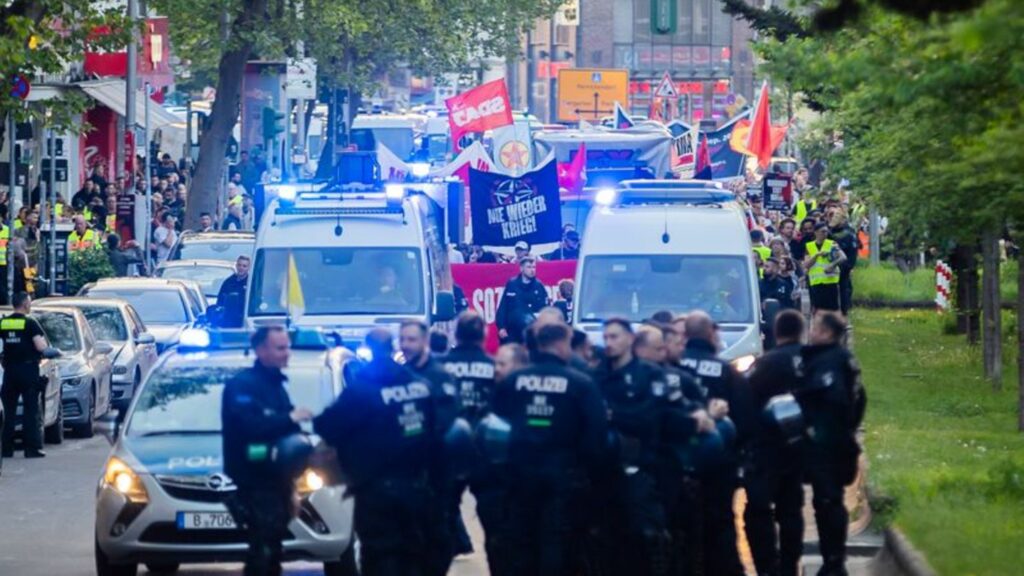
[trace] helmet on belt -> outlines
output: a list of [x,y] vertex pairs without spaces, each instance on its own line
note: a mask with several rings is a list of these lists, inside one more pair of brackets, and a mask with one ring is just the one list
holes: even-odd
[[294,433],[283,437],[274,444],[271,456],[271,460],[280,474],[285,477],[291,479],[298,478],[307,467],[309,459],[315,449],[308,435],[301,433]]
[[771,397],[761,415],[762,421],[771,432],[788,444],[796,443],[803,438],[806,427],[801,408],[795,397],[791,394],[784,394]]
[[466,479],[473,471],[476,465],[478,454],[472,428],[464,418],[456,418],[444,436],[443,448],[445,460],[445,466],[449,479],[454,480]]
[[507,463],[509,456],[509,449],[511,433],[511,426],[507,421],[493,413],[489,413],[477,423],[475,438],[479,452],[487,463],[494,465]]

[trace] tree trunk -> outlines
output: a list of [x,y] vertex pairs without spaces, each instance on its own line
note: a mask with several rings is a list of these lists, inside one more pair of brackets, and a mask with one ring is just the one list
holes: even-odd
[[966,334],[970,345],[976,345],[978,341],[980,321],[978,307],[979,302],[978,281],[978,272],[975,247],[968,245],[958,245],[952,255],[951,264],[955,274],[956,292],[957,326],[959,333]]
[[216,95],[206,130],[199,142],[200,151],[188,199],[184,227],[193,228],[198,225],[199,217],[203,212],[216,213],[217,202],[225,167],[224,160],[228,142],[239,115],[242,78],[246,64],[253,50],[252,40],[244,39],[252,36],[251,28],[258,25],[258,21],[264,20],[267,7],[267,0],[248,0],[244,4],[241,13],[231,26],[230,36],[236,43],[223,53],[219,62]]
[[999,280],[1000,261],[999,246],[999,236],[993,228],[984,232],[982,249],[983,259],[982,293],[983,321],[983,352],[985,376],[991,381],[994,389],[1001,389],[1002,382],[1001,302]]
[[1018,424],[1020,431],[1024,431],[1024,320],[1024,286],[1024,250],[1021,250],[1018,255],[1018,284],[1016,308],[1017,322],[1018,357],[1017,359],[1019,392],[1018,393],[1019,423]]

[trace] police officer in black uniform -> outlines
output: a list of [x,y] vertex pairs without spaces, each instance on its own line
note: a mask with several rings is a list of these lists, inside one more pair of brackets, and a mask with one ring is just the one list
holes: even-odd
[[860,381],[860,369],[852,354],[840,344],[847,325],[837,313],[819,312],[813,321],[809,336],[810,345],[804,348],[802,355],[805,374],[803,385],[797,396],[808,427],[805,457],[805,475],[810,481],[813,491],[813,502],[823,564],[818,576],[845,576],[846,542],[848,523],[848,513],[844,504],[844,487],[853,482],[857,474],[860,449],[855,434],[862,421],[866,405],[866,396]]
[[251,260],[248,256],[240,255],[237,259],[235,265],[236,273],[225,280],[222,284],[217,296],[217,306],[221,307],[223,311],[219,325],[226,328],[237,328],[243,325],[248,278]]
[[535,315],[548,304],[548,295],[545,287],[536,277],[536,259],[531,256],[526,256],[519,262],[520,273],[506,283],[496,314],[495,322],[499,330],[499,336],[502,343],[524,343],[524,330],[532,323]]
[[[803,515],[802,459],[800,438],[788,435],[760,416],[753,421],[754,431],[747,437],[744,482],[747,498],[744,516],[746,533],[757,572],[761,576],[797,576],[803,548]],[[776,317],[774,327],[776,347],[756,361],[748,375],[748,383],[755,412],[761,415],[772,399],[796,392],[803,376],[801,352],[803,335],[805,329],[803,315],[794,310],[785,310]]]
[[571,329],[563,324],[549,324],[540,328],[536,335],[538,353],[534,365],[511,374],[496,386],[492,407],[495,413],[511,424],[509,456],[509,518],[511,545],[515,552],[511,574],[538,576],[561,576],[574,573],[577,566],[576,546],[579,542],[583,527],[579,519],[579,501],[586,492],[588,472],[592,472],[604,448],[606,436],[606,416],[600,393],[588,377],[569,367],[567,363],[571,355]]
[[361,575],[366,576],[431,576],[445,573],[450,562],[443,507],[432,476],[437,469],[444,430],[439,424],[437,393],[429,383],[395,361],[392,335],[386,328],[376,328],[367,335],[365,343],[373,359],[347,373],[346,388],[335,403],[314,420],[314,429],[326,443],[334,447],[349,491],[355,498],[355,530],[361,545]]
[[474,311],[464,311],[457,319],[455,330],[456,345],[441,361],[442,366],[455,381],[456,395],[459,402],[459,415],[475,425],[489,410],[489,403],[494,385],[494,361],[484,350],[483,345],[485,336],[486,326],[482,316]]
[[290,354],[290,339],[282,326],[265,326],[258,329],[251,338],[251,345],[257,357],[253,367],[244,370],[228,381],[223,391],[222,412],[224,469],[238,488],[227,504],[237,523],[247,530],[249,548],[245,562],[244,576],[273,576],[281,574],[282,542],[287,533],[287,525],[292,517],[293,479],[283,472],[274,461],[275,446],[282,439],[302,431],[298,423],[311,420],[312,414],[307,408],[294,408],[284,385],[287,379],[281,370],[287,366]]
[[[735,423],[737,432],[742,432],[744,421],[750,419],[749,409],[743,397],[738,375],[730,364],[718,358],[716,325],[706,312],[696,310],[688,313],[685,324],[687,341],[682,362],[682,369],[690,374],[706,392],[708,413],[723,430],[725,416],[729,415]],[[738,454],[734,444],[726,447],[726,456],[721,463],[701,472],[701,483],[703,502],[703,559],[704,573],[717,576],[742,576],[744,571],[738,555],[733,505],[733,498],[738,486]]]
[[[630,322],[617,318],[604,321],[605,358],[595,374],[608,409],[609,427],[613,435],[615,451],[612,455],[607,477],[599,490],[606,489],[613,503],[609,509],[610,515],[602,521],[602,531],[625,546],[606,548],[612,551],[612,574],[634,573],[643,575],[668,574],[670,562],[670,546],[667,520],[657,483],[663,430],[661,424],[667,407],[665,375],[657,365],[639,359],[633,354],[634,336]],[[660,331],[652,327],[644,328],[656,332],[660,338]]]
[[0,321],[0,337],[3,341],[3,353],[2,364],[4,369],[2,393],[2,401],[6,418],[4,423],[2,443],[3,457],[12,457],[14,452],[15,416],[20,396],[23,404],[23,445],[26,458],[40,458],[46,455],[42,449],[43,441],[43,422],[40,401],[40,390],[45,385],[40,374],[40,362],[43,351],[49,346],[42,328],[35,319],[29,316],[31,312],[31,298],[25,291],[15,293],[13,300],[14,312]]

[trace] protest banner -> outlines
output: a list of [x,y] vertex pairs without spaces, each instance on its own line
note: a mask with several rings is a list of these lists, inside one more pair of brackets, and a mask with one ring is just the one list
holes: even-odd
[[519,177],[470,168],[471,208],[473,243],[487,246],[512,246],[521,240],[533,245],[559,241],[561,237],[561,215],[557,169],[553,156],[544,165]]

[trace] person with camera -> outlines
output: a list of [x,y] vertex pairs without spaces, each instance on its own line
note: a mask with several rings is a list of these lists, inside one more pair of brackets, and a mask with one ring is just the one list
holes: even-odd
[[501,343],[524,343],[525,339],[524,333],[540,310],[548,305],[548,294],[546,288],[537,277],[537,259],[526,254],[519,262],[520,273],[506,283],[496,314],[495,320]]

